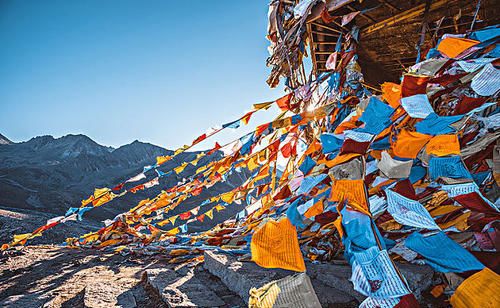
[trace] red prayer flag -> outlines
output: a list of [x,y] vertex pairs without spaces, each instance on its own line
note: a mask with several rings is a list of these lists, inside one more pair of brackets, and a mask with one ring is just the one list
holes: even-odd
[[203,134],[201,135],[195,139],[192,143],[192,145],[194,145],[206,139],[207,135],[206,137],[206,134]]
[[112,190],[117,191],[121,190],[124,186],[124,183],[121,183],[119,184],[113,188],[112,189]]
[[201,215],[197,217],[197,219],[198,221],[203,222],[205,217],[205,214],[201,214]]
[[284,111],[286,110],[290,110],[291,109],[290,102],[291,99],[293,95],[294,94],[290,93],[276,100],[276,102],[279,108]]
[[217,142],[216,141],[214,148],[207,153],[207,155],[210,155],[214,153],[221,148],[221,145]]
[[191,211],[190,211],[183,213],[179,214],[179,218],[183,220],[189,219],[191,216]]

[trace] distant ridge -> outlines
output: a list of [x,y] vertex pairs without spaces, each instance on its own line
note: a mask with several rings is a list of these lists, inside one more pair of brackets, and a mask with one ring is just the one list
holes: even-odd
[[3,145],[13,144],[13,142],[6,137],[4,135],[0,134],[0,144]]

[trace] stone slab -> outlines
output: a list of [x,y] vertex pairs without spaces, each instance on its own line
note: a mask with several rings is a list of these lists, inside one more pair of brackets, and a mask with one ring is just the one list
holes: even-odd
[[145,271],[146,279],[147,283],[157,290],[163,302],[164,302],[170,307],[221,307],[225,305],[225,302],[220,298],[207,286],[195,277],[192,270],[183,273],[183,275],[178,275],[174,270],[168,269],[151,269]]
[[[254,287],[258,288],[269,282],[286,277],[286,276],[295,274],[296,272],[279,269],[267,269],[259,266],[252,262],[240,262],[234,257],[228,255],[207,251],[205,254],[205,259],[204,266],[209,272],[218,277],[224,282],[229,289],[240,295],[246,303],[249,299],[249,290]],[[334,305],[338,307],[357,307],[358,301],[351,295],[336,288],[326,284],[319,280],[312,278],[311,281],[322,306],[327,306]]]
[[[288,275],[293,275],[295,272],[278,269],[269,269],[263,268],[252,262],[241,262],[232,256],[211,251],[206,251],[204,266],[209,272],[218,277],[225,283],[230,290],[240,295],[245,302],[248,302],[249,296],[249,290],[254,287],[258,288],[267,283],[284,277]],[[347,307],[361,303],[366,297],[354,290],[352,282],[349,280],[351,276],[351,267],[346,263],[335,264],[325,263],[317,263],[306,262],[307,274],[310,278],[314,288],[322,305],[327,306],[331,305]],[[408,282],[410,288],[418,299],[421,300],[421,293],[430,286],[434,272],[430,267],[410,264],[395,264]]]

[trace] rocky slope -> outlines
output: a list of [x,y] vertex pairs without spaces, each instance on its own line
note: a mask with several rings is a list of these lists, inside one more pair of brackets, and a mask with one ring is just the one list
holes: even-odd
[[12,141],[11,141],[6,137],[4,135],[0,134],[0,144],[12,144]]

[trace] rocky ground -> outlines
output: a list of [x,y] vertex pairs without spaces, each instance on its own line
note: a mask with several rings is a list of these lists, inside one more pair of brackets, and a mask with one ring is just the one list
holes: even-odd
[[[293,273],[283,270],[264,269],[251,262],[241,262],[235,257],[214,252],[204,252],[204,262],[185,264],[170,264],[163,255],[145,256],[124,256],[93,250],[74,250],[53,246],[30,246],[5,252],[0,257],[0,307],[127,307],[184,307],[188,306],[207,307],[246,307],[250,288],[259,287],[268,282],[284,277]],[[364,297],[352,289],[352,284],[349,280],[351,269],[344,263],[336,264],[315,264],[307,263],[307,272],[323,307],[357,307]],[[428,267],[399,264],[399,268],[407,278],[412,288],[421,302],[426,303],[425,297],[434,273]]]
[[[81,251],[65,249],[53,246],[29,246],[20,250],[10,251],[0,257],[0,307],[128,307],[160,307],[177,306],[190,300],[196,305],[198,298],[188,299],[189,291],[182,291],[183,285],[194,285],[193,281],[202,286],[213,288],[215,304],[205,301],[210,306],[219,306],[223,307],[244,306],[243,301],[223,285],[217,277],[211,275],[201,266],[170,265],[160,256],[123,257],[115,254],[108,254],[97,251]],[[157,290],[149,283],[148,270],[151,275],[168,272],[177,277],[183,278],[168,289],[170,302],[165,302]]]

